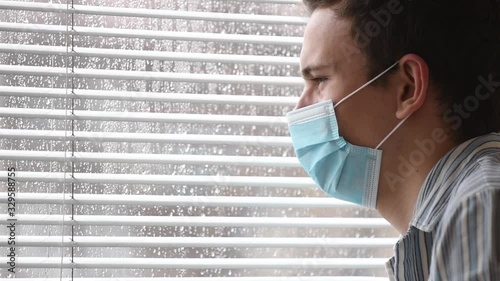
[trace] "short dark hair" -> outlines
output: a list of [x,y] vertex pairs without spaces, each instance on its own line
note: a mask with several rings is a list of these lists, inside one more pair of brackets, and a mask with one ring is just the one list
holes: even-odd
[[[357,46],[366,57],[368,65],[367,76],[374,77],[406,54],[412,53],[421,56],[429,66],[432,85],[438,89],[440,94],[437,98],[443,109],[443,117],[452,121],[450,110],[465,103],[471,110],[462,116],[458,115],[462,119],[449,126],[457,130],[454,136],[456,141],[461,142],[487,133],[500,131],[500,87],[483,86],[482,97],[488,96],[487,100],[474,99],[477,87],[486,80],[500,81],[500,50],[499,37],[500,29],[498,17],[499,13],[496,0],[400,0],[302,0],[311,13],[316,9],[322,7],[333,7],[340,17],[349,18],[352,22],[351,33]],[[359,42],[360,36],[362,32],[369,42]],[[476,101],[480,101],[478,109]]]

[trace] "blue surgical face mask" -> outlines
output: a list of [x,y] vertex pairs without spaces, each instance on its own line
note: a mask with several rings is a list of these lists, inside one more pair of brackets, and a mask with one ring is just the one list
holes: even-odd
[[378,148],[406,121],[409,116],[401,121],[380,143],[375,149],[367,147],[357,146],[349,143],[340,135],[334,108],[367,86],[390,70],[397,62],[361,87],[341,100],[334,106],[331,100],[325,101],[287,113],[290,133],[295,151],[299,161],[310,177],[329,195],[338,199],[347,201],[370,208],[376,207],[382,152]]

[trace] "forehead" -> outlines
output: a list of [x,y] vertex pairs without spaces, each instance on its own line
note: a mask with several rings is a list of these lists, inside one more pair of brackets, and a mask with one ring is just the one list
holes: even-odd
[[340,63],[346,60],[346,48],[355,48],[350,31],[351,24],[349,20],[338,16],[334,9],[328,7],[326,8],[318,8],[312,13],[304,33],[304,40],[301,53],[301,65],[303,68],[315,64],[327,64]]

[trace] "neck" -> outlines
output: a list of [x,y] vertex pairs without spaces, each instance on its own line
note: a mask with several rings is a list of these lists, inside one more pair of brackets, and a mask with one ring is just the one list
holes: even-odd
[[388,149],[383,158],[382,163],[379,185],[379,192],[377,202],[377,209],[382,216],[402,234],[408,231],[417,199],[423,184],[428,174],[434,166],[455,144],[449,139],[440,143],[438,143],[432,139],[422,137],[409,140],[400,140],[397,144],[388,142],[387,147],[398,148],[392,150]]

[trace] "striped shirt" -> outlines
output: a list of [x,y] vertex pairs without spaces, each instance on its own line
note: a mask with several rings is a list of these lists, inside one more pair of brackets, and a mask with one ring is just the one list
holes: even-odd
[[394,246],[394,256],[385,264],[390,280],[405,281],[455,281],[480,280],[485,281],[500,280],[500,134],[493,133],[470,140],[454,148],[435,165],[425,180],[417,200],[408,231]]

